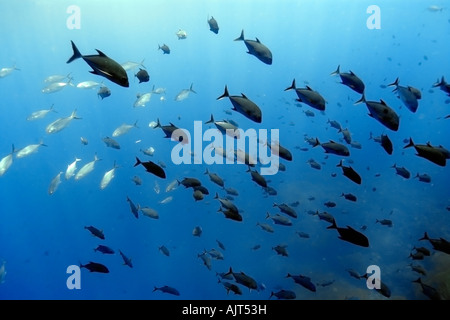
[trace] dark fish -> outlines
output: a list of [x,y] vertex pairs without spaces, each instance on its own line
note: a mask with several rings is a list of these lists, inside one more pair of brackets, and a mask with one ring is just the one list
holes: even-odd
[[128,196],[127,197],[127,202],[129,202],[130,207],[131,211],[135,217],[136,218],[140,217],[139,216],[138,211],[139,213],[139,204],[136,208],[136,206]]
[[134,75],[138,78],[139,82],[140,83],[144,82],[148,82],[150,79],[150,77],[148,73],[145,69],[141,69],[141,67],[138,72]]
[[431,244],[435,250],[440,251],[445,253],[450,254],[450,242],[443,238],[435,239],[429,238],[427,232],[425,232],[423,237],[418,240],[428,240]]
[[120,144],[115,140],[109,137],[106,137],[101,140],[107,145],[105,146],[115,149],[120,149]]
[[295,79],[293,79],[291,86],[286,88],[284,91],[292,90],[296,90],[295,91],[298,97],[297,101],[302,102],[306,104],[311,107],[321,111],[325,110],[326,101],[325,100],[321,94],[316,91],[312,90],[308,85],[304,88],[296,88]]
[[103,101],[103,99],[110,96],[111,94],[111,90],[107,87],[105,86],[101,86],[98,91],[97,93],[99,98],[100,97],[101,97]]
[[105,237],[103,231],[96,228],[97,227],[91,226],[85,226],[84,228],[88,230],[95,236],[103,240],[105,239]]
[[321,165],[313,159],[310,159],[306,162],[313,168],[319,170],[321,169]]
[[446,82],[443,76],[442,76],[441,80],[438,79],[436,83],[433,84],[433,87],[438,87],[448,95],[450,96],[450,84]]
[[318,215],[320,220],[322,220],[326,221],[330,223],[334,223],[335,219],[333,215],[327,212],[319,212],[318,210],[312,214],[317,215]]
[[280,204],[275,203],[274,202],[273,207],[278,207],[281,211],[282,212],[294,218],[297,218],[297,214],[295,210],[288,205],[284,203]]
[[354,195],[350,193],[344,194],[346,193],[342,193],[341,196],[343,196],[345,199],[355,202],[357,201],[357,197]]
[[424,254],[421,252],[414,252],[416,253],[411,252],[409,256],[410,257],[414,260],[423,260],[424,258]]
[[312,146],[315,147],[321,145],[322,147],[325,151],[325,153],[329,153],[341,156],[347,156],[351,155],[349,150],[346,146],[331,140],[328,142],[324,143],[320,143],[317,137],[315,140],[315,144]]
[[423,256],[430,256],[431,254],[430,250],[426,249],[428,248],[422,247],[415,247],[415,246],[412,248],[418,252],[422,252],[421,253],[425,255]]
[[251,173],[252,180],[262,187],[265,188],[267,187],[267,182],[265,178],[256,170],[251,170],[250,166],[247,171]]
[[134,168],[135,167],[141,164],[145,168],[147,172],[151,173],[165,180],[166,176],[164,169],[160,166],[151,161],[143,162],[142,163],[138,157],[136,157],[136,163],[134,164]]
[[193,195],[193,196],[195,200],[195,201],[199,201],[204,199],[204,194],[199,190],[194,190]]
[[272,216],[271,216],[268,211],[266,214],[266,219],[271,218],[275,224],[287,226],[292,226],[292,222],[288,217],[280,215],[281,214],[276,214]]
[[197,186],[194,186],[193,188],[194,192],[198,190],[199,191],[204,195],[209,195],[209,192],[207,188],[201,185]]
[[393,90],[393,92],[397,92],[398,96],[403,103],[410,111],[414,113],[417,111],[418,105],[418,101],[421,97],[421,92],[417,89],[410,86],[405,87],[399,85],[399,78],[396,78],[395,82],[392,83],[387,86],[393,86],[397,87]]
[[179,186],[180,184],[184,185],[187,188],[192,187],[192,188],[196,187],[201,186],[201,181],[196,178],[186,177],[188,178],[184,178],[181,182],[177,180]]
[[218,174],[209,172],[209,171],[206,167],[206,170],[204,174],[208,174],[210,178],[211,181],[222,187],[224,187],[224,182],[223,180]]
[[433,287],[423,283],[420,277],[417,279],[412,281],[412,282],[417,283],[421,285],[422,293],[423,293],[431,300],[444,300],[444,299],[440,293]]
[[376,223],[379,223],[386,226],[391,227],[393,226],[393,224],[392,220],[386,219],[382,219],[380,220],[376,219]]
[[89,263],[84,265],[80,263],[80,268],[85,268],[89,270],[91,272],[105,273],[109,273],[109,272],[108,268],[104,265],[99,263],[93,262],[89,262]]
[[219,279],[218,283],[222,283],[225,288],[227,292],[228,295],[231,290],[234,294],[238,295],[242,295],[242,291],[241,290],[237,285],[226,281],[222,281]]
[[211,31],[216,34],[218,34],[219,28],[217,21],[215,20],[213,16],[212,15],[210,19],[208,19],[208,22],[210,30]]
[[[375,288],[375,291],[379,293],[387,298],[390,298],[391,294],[391,291],[389,287],[380,279],[380,288]],[[366,279],[369,277],[367,273],[362,276],[362,277]]]
[[295,283],[296,283],[313,292],[316,292],[316,287],[313,282],[312,282],[310,277],[304,276],[300,274],[301,275],[291,275],[289,272],[286,277],[287,278],[289,277],[293,279]]
[[240,139],[240,132],[238,126],[234,124],[227,120],[217,121],[215,121],[213,116],[211,113],[211,117],[210,120],[206,121],[205,124],[213,123],[222,134],[226,134],[236,139]]
[[223,243],[220,241],[216,239],[216,241],[218,245],[222,250],[226,250],[226,249]]
[[336,205],[336,203],[331,201],[328,201],[323,204],[329,208],[335,207]]
[[129,259],[120,249],[119,252],[124,262],[123,264],[129,266],[130,268],[134,268],[133,267],[130,257]]
[[163,54],[170,54],[170,48],[165,44],[164,44],[161,46],[158,45],[158,49],[161,49],[163,52]]
[[389,135],[382,134],[381,137],[381,145],[386,152],[390,155],[393,153],[393,145],[391,141],[388,136]]
[[163,292],[166,293],[174,295],[179,296],[180,294],[178,290],[174,288],[169,286],[157,287],[155,286],[153,290],[153,292],[157,291],[158,290]]
[[170,252],[167,247],[166,247],[163,245],[158,248],[160,252],[161,251],[164,255],[169,256],[170,256]]
[[338,132],[343,134],[343,137],[346,142],[346,143],[351,144],[352,140],[351,134],[349,130],[347,129],[340,129]]
[[416,145],[413,141],[411,137],[408,144],[403,147],[403,149],[411,147],[414,147],[417,152],[417,156],[421,157],[430,161],[440,166],[445,166],[446,164],[446,155],[439,149],[430,145],[429,143],[425,144],[426,145],[422,144]]
[[427,272],[426,271],[423,267],[417,264],[415,265],[411,263],[411,264],[408,265],[412,268],[413,272],[414,271],[425,276],[426,276]]
[[428,174],[424,173],[426,174],[421,174],[417,173],[415,177],[419,179],[419,181],[427,183],[430,183],[431,182],[431,178]]
[[215,100],[220,100],[226,97],[228,97],[231,102],[233,106],[233,110],[238,112],[242,114],[251,120],[257,123],[262,123],[262,114],[261,110],[254,102],[250,100],[241,92],[241,96],[230,96],[226,84],[225,89],[223,94]]
[[104,54],[104,53],[96,49],[99,55],[81,55],[75,44],[71,41],[73,52],[73,56],[66,62],[69,63],[81,57],[93,70],[89,72],[101,76],[102,76],[119,85],[125,87],[129,87],[129,83],[127,74],[125,69],[118,63]]
[[394,165],[391,167],[396,169],[396,174],[397,174],[401,176],[406,179],[409,179],[410,177],[410,172],[404,167],[397,167],[395,163]]
[[338,65],[337,70],[331,73],[331,75],[339,75],[341,79],[341,83],[349,87],[356,92],[360,94],[364,94],[365,86],[362,80],[358,77],[351,71],[348,73],[341,73],[340,70],[340,65]]
[[335,128],[336,129],[341,130],[342,128],[342,127],[338,121],[328,119],[327,123],[329,123],[331,127]]
[[94,251],[98,251],[104,254],[114,254],[115,252],[114,250],[107,246],[102,245],[98,245],[97,248],[94,249]]
[[236,282],[245,286],[250,289],[255,289],[255,291],[258,287],[257,283],[254,279],[243,272],[242,271],[238,273],[239,272],[233,272],[232,267],[230,267],[228,272],[225,274],[229,275],[232,274]]
[[310,238],[310,235],[308,233],[302,232],[297,232],[299,231],[295,232],[300,236],[298,237],[305,238]]
[[258,38],[256,38],[256,41],[252,40],[244,39],[244,30],[242,30],[240,36],[233,41],[244,41],[245,44],[248,50],[248,52],[246,53],[253,55],[261,61],[266,64],[271,65],[273,60],[271,51],[263,44],[260,42]]
[[153,128],[161,128],[166,136],[165,137],[165,138],[169,138],[175,141],[182,142],[180,143],[185,144],[189,143],[187,134],[186,133],[178,131],[176,132],[180,133],[177,137],[173,137],[174,132],[179,129],[178,127],[171,123],[168,124],[170,125],[164,125],[164,126],[160,124],[159,118],[158,117],[156,126]]
[[367,237],[363,234],[349,226],[345,228],[339,227],[337,226],[335,221],[333,221],[332,225],[327,227],[327,229],[335,229],[338,231],[339,235],[339,239],[343,240],[356,245],[363,247],[369,247],[369,241]]
[[357,104],[364,102],[369,110],[369,116],[370,116],[391,130],[398,131],[399,125],[399,117],[397,113],[380,98],[380,102],[372,101],[366,101],[364,93],[359,101],[354,103]]
[[229,188],[225,188],[225,191],[228,192],[226,193],[234,196],[238,196],[239,194],[238,190],[234,189],[235,188],[227,187]]
[[274,247],[271,248],[276,251],[278,255],[280,255],[288,257],[287,245],[278,245]]
[[279,151],[278,152],[279,157],[284,159],[288,161],[292,161],[293,157],[291,152],[289,150],[278,143],[275,143],[273,147],[271,144],[268,144],[269,147],[272,151],[272,147],[275,151]]
[[339,164],[335,166],[342,168],[344,176],[345,176],[354,182],[358,184],[361,184],[362,180],[361,177],[351,166],[347,167],[343,165],[343,161],[341,160]]
[[285,290],[283,289],[276,292],[274,292],[272,291],[269,297],[269,299],[273,296],[277,297],[279,299],[296,299],[296,295],[294,291],[289,290]]

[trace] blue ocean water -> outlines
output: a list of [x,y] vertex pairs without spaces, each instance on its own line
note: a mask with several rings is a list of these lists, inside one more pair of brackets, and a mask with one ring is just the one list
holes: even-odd
[[[450,240],[449,169],[417,156],[413,147],[405,148],[411,138],[416,145],[427,144],[449,148],[449,94],[434,84],[449,77],[450,12],[445,1],[239,1],[4,1],[0,2],[2,39],[0,68],[17,68],[0,79],[2,103],[0,158],[7,157],[15,146],[11,165],[0,178],[1,197],[0,206],[0,299],[101,299],[274,300],[281,289],[293,291],[297,300],[389,299],[429,299],[415,279],[438,290],[444,300],[449,298],[449,256],[423,239],[425,231],[431,239]],[[194,121],[201,121],[203,132],[215,126],[205,123],[213,114],[215,120],[233,120],[244,130],[278,130],[280,144],[292,152],[292,161],[279,159],[286,169],[264,177],[276,195],[254,182],[246,164],[175,164],[171,155],[178,143],[167,138],[161,129],[148,126],[154,121],[188,130],[194,142],[204,138],[194,134]],[[71,40],[83,55],[97,55],[96,48],[118,63],[134,62],[138,65],[127,71],[130,87],[123,87],[103,77],[89,73],[92,69],[82,58],[66,64],[72,53]],[[338,75],[330,75],[339,65],[342,73],[351,71],[364,81],[366,101],[385,101],[399,116],[401,122],[396,132],[371,117],[365,103],[355,104],[362,96],[342,83]],[[231,96],[243,94],[262,109],[262,123],[257,123],[233,110],[229,98],[218,100],[226,85]],[[206,170],[224,178],[226,188],[234,188],[240,193],[232,199],[242,217],[242,222],[226,218],[215,195],[225,199],[227,192],[208,178]],[[315,213],[332,213],[339,228],[349,226],[368,236],[370,247],[362,247],[338,238],[339,232]],[[295,78],[297,88],[308,86],[326,99],[324,112],[296,100],[295,90],[286,90]],[[411,86],[421,91],[417,112],[410,111],[389,85],[399,78],[400,86]],[[389,297],[367,287],[366,279],[351,277],[349,269],[364,275],[370,266],[377,266],[381,280],[391,290]],[[249,53],[243,41],[234,41],[243,31],[246,40],[258,40],[270,49],[274,60],[270,66]],[[209,192],[202,200],[194,200],[192,189],[177,184],[177,189],[165,192],[171,182],[196,177]],[[96,156],[101,160],[95,163],[94,170],[82,179],[65,178],[66,167],[78,158],[77,171]],[[307,143],[310,137],[324,143],[332,140],[349,147],[350,157],[326,154],[324,148]],[[42,93],[47,76],[68,75],[72,82],[57,92]],[[116,139],[121,149],[108,148],[102,140],[123,124],[138,125]],[[45,128],[56,119],[70,116],[75,109],[77,117],[59,132],[48,134]],[[135,162],[137,158],[164,166],[166,178],[157,177]],[[231,269],[238,277],[241,272],[257,282],[256,290],[232,279],[220,278]],[[100,99],[97,86],[92,89],[76,88],[83,81],[95,81],[111,89],[111,96]],[[127,197],[139,208],[149,207],[157,211],[160,219],[133,215]],[[68,267],[86,265],[90,261],[106,265],[110,273],[89,272],[85,267],[68,273]],[[343,140],[343,134],[329,124],[333,119],[351,132],[352,141],[361,143],[360,150]],[[360,173],[362,184],[353,183],[337,165],[341,162]],[[391,156],[372,138],[387,134],[395,147]],[[136,96],[151,92],[155,88],[164,88],[164,93],[153,93],[145,106],[135,107]],[[316,288],[315,293],[295,282],[292,275],[309,277]],[[17,150],[42,142],[37,152],[17,159]],[[99,187],[103,175],[117,165],[114,177],[104,190]],[[277,225],[270,217],[278,214],[292,219],[292,226]],[[287,216],[275,204],[288,204],[297,212],[297,218]],[[412,258],[418,247],[425,247],[432,253],[419,261]],[[41,119],[26,120],[32,112],[54,108]],[[151,80],[140,83],[135,75],[140,68],[148,71]],[[48,191],[52,180],[61,171],[61,181],[52,195]],[[85,227],[93,226],[104,231],[104,240],[92,235]],[[116,251],[110,255],[93,250],[102,243]],[[217,34],[211,31],[207,22],[213,16],[220,26]],[[175,101],[176,94],[193,86],[186,100]],[[406,167],[412,176],[403,179],[393,166]],[[239,286],[241,295],[226,290],[225,282]],[[165,285],[177,289],[179,296],[160,291]],[[276,245],[286,246],[287,257],[275,252]],[[417,173],[431,176],[431,183],[418,180]],[[125,265],[119,250],[132,260],[132,267]],[[424,276],[410,267],[418,264],[427,271]],[[342,197],[348,192],[358,197],[356,203]],[[209,269],[201,258],[203,252],[212,260]],[[321,164],[320,170],[310,167],[310,158]],[[214,258],[211,249],[221,251],[223,259]],[[186,30],[186,39],[177,39],[177,31]],[[155,152],[150,156],[141,152],[151,146]],[[192,235],[196,226],[202,227],[201,236]],[[159,248],[167,246],[171,255],[165,256]],[[164,44],[170,47],[170,55],[159,49]],[[273,228],[273,233],[262,229],[264,222]],[[208,141],[204,141],[198,150],[207,151]],[[135,175],[143,180],[140,186],[132,180]],[[379,223],[384,219],[392,221],[392,227]],[[252,170],[259,170],[264,166],[257,164]],[[170,195],[171,202],[160,203]]]

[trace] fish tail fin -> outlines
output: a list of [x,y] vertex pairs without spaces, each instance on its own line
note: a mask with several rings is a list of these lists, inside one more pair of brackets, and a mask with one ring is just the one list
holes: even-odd
[[211,116],[210,120],[206,121],[205,124],[214,123],[214,121],[215,123],[214,118],[212,113]]
[[338,65],[337,69],[333,72],[329,75],[336,75],[340,74],[340,65]]
[[219,199],[219,198],[217,191],[214,197],[214,199]]
[[422,284],[421,278],[420,277],[417,279],[412,281],[412,282]]
[[142,163],[138,157],[136,155],[136,163],[134,164],[134,168],[135,167]]
[[313,144],[313,148],[319,145],[320,145],[320,143],[317,137],[315,140],[314,146]]
[[360,99],[353,104],[356,105],[364,102],[365,103],[366,101],[365,94],[363,93]]
[[392,83],[388,84],[388,87],[393,86],[398,86],[399,82],[399,78],[397,77],[395,81]]
[[242,30],[240,36],[237,38],[233,40],[235,41],[244,41],[244,30]]
[[335,221],[333,218],[333,221],[331,225],[326,228],[328,229],[337,229],[337,226]]
[[10,153],[14,154],[16,152],[14,144],[12,144],[12,152]]
[[414,146],[414,143],[411,137],[410,136],[409,143],[403,147],[403,149]]
[[429,240],[429,236],[428,236],[427,232],[424,232],[424,236],[423,237],[419,239],[419,241],[424,240]]
[[82,57],[82,56],[78,49],[74,43],[75,42],[71,41],[73,52],[73,54],[66,63],[70,63],[75,60]]
[[137,128],[139,128],[137,124],[138,120],[136,120],[133,126]]
[[157,118],[157,123],[154,128],[160,128],[163,126],[161,126],[159,118]]
[[194,89],[193,91],[193,83],[191,83],[189,90],[190,92],[197,93]]
[[219,100],[226,97],[229,97],[229,93],[227,87],[227,85],[225,85],[224,93],[215,100]]
[[288,87],[285,89],[283,90],[285,91],[292,90],[294,89],[295,91],[296,87],[295,78],[294,78],[290,87]]
[[336,167],[343,167],[343,160],[341,159],[339,163],[339,164],[336,165]]

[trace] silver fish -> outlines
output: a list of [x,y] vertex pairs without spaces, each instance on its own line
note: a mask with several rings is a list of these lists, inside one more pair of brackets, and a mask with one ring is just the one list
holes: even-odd
[[115,176],[115,171],[118,167],[115,162],[113,168],[106,172],[103,177],[100,183],[100,189],[105,189],[110,183]]
[[49,109],[45,109],[33,112],[26,118],[27,121],[31,121],[44,118],[49,112],[56,112],[53,108],[54,105],[52,103],[52,105]]
[[13,155],[15,151],[14,145],[12,145],[12,152],[0,160],[0,176],[1,176],[9,169],[13,162]]
[[190,92],[197,93],[197,92],[193,90],[193,84],[191,84],[189,89],[184,89],[179,92],[176,96],[175,99],[175,101],[180,101],[184,100],[189,97]]
[[74,158],[76,159],[70,164],[68,166],[65,173],[65,179],[67,180],[74,176],[75,172],[77,168],[77,162],[81,161],[82,160],[78,158]]
[[117,137],[127,133],[133,128],[138,128],[137,124],[137,120],[134,124],[127,124],[125,123],[121,125],[113,131],[112,135],[113,137]]
[[95,154],[94,159],[94,160],[84,165],[75,175],[74,179],[77,180],[78,180],[84,177],[92,171],[93,171],[95,164],[97,161],[101,160]]
[[17,151],[16,156],[16,158],[22,158],[27,156],[33,153],[37,152],[38,148],[41,146],[47,146],[42,141],[38,144],[31,144]]
[[64,172],[59,172],[52,180],[49,186],[48,190],[48,194],[51,195],[56,191],[58,187],[61,182],[61,174]]
[[83,119],[78,117],[77,117],[76,113],[76,109],[75,109],[70,116],[66,117],[60,118],[49,124],[46,128],[47,135],[48,134],[53,134],[58,132],[67,127],[73,119]]

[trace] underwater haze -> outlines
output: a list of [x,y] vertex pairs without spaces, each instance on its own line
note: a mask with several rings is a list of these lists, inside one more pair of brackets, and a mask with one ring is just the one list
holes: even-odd
[[[0,299],[5,300],[101,300],[299,300],[392,299],[422,300],[450,298],[450,171],[446,163],[450,156],[450,44],[450,8],[446,1],[391,1],[231,0],[185,1],[172,0],[138,1],[0,1],[2,40],[0,55],[1,116],[0,121]],[[239,140],[221,133],[229,127],[241,129]],[[185,140],[171,139],[171,133],[182,128]]]

